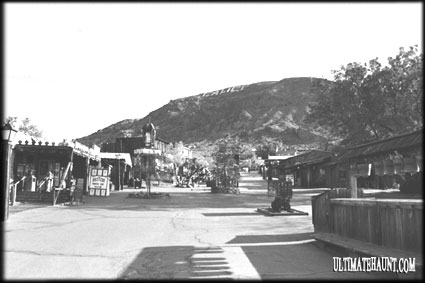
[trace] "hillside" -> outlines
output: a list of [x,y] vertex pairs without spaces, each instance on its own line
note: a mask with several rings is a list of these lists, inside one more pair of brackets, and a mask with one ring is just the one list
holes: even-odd
[[311,87],[316,78],[288,78],[275,82],[261,82],[248,85],[231,87],[224,89],[173,100],[141,119],[125,120],[114,124],[88,136],[77,139],[80,143],[100,145],[104,142],[113,142],[116,137],[127,135],[140,136],[143,125],[150,119],[157,126],[159,137],[172,142],[182,141],[186,144],[203,142],[210,143],[220,139],[227,135],[238,136],[241,142],[252,143],[275,141],[288,145],[316,143],[324,139],[310,131],[311,126],[302,122],[307,110],[308,104],[314,100],[317,94],[311,91]]

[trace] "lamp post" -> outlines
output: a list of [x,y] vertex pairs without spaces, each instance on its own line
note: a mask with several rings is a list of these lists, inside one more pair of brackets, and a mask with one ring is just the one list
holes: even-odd
[[114,155],[116,156],[118,164],[118,169],[117,167],[118,173],[118,192],[121,188],[121,186],[120,181],[121,183],[120,176],[120,157],[121,155],[119,154]]
[[3,203],[4,207],[2,209],[2,222],[4,222],[8,219],[9,213],[9,202],[10,184],[9,169],[10,165],[9,154],[9,147],[10,149],[9,141],[13,140],[15,135],[18,132],[14,129],[13,129],[9,122],[1,128],[2,136],[2,166],[3,166],[2,170],[4,179],[3,188],[1,191],[1,199]]

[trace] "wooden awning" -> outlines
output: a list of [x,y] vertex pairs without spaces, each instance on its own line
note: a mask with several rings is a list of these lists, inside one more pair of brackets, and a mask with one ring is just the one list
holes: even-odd
[[398,150],[400,150],[412,147],[416,147],[421,148],[423,139],[423,129],[418,131],[412,132],[382,140],[365,144],[359,145],[348,149],[338,156],[337,159],[339,161],[345,161],[349,159],[356,158],[365,157],[373,155],[377,155]]

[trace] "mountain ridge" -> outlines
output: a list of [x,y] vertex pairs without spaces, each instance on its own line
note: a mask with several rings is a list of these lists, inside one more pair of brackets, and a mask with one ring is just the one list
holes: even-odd
[[314,127],[303,122],[304,117],[307,112],[309,103],[313,102],[318,94],[312,91],[312,84],[318,80],[327,80],[310,77],[297,77],[295,78],[286,78],[279,81],[266,81],[245,85],[235,86],[196,95],[179,98],[171,101],[140,119],[126,119],[113,124],[90,135],[76,139],[80,142],[88,145],[95,144],[100,145],[105,142],[114,142],[116,137],[129,136],[140,136],[142,126],[150,120],[158,129],[158,137],[173,142],[181,141],[186,144],[202,142],[213,142],[222,138],[227,135],[236,136],[243,142],[254,143],[269,141],[277,141],[282,144],[316,143],[322,141],[323,137],[314,132]]

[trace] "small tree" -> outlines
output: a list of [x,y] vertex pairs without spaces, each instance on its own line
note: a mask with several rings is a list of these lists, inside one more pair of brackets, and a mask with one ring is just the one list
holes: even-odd
[[[24,118],[18,126],[18,130],[23,133],[31,136],[37,138],[41,138],[42,136],[42,131],[39,130],[36,125],[32,124],[29,118]],[[17,126],[17,117],[7,117],[5,120],[10,123],[12,127],[16,128]]]

